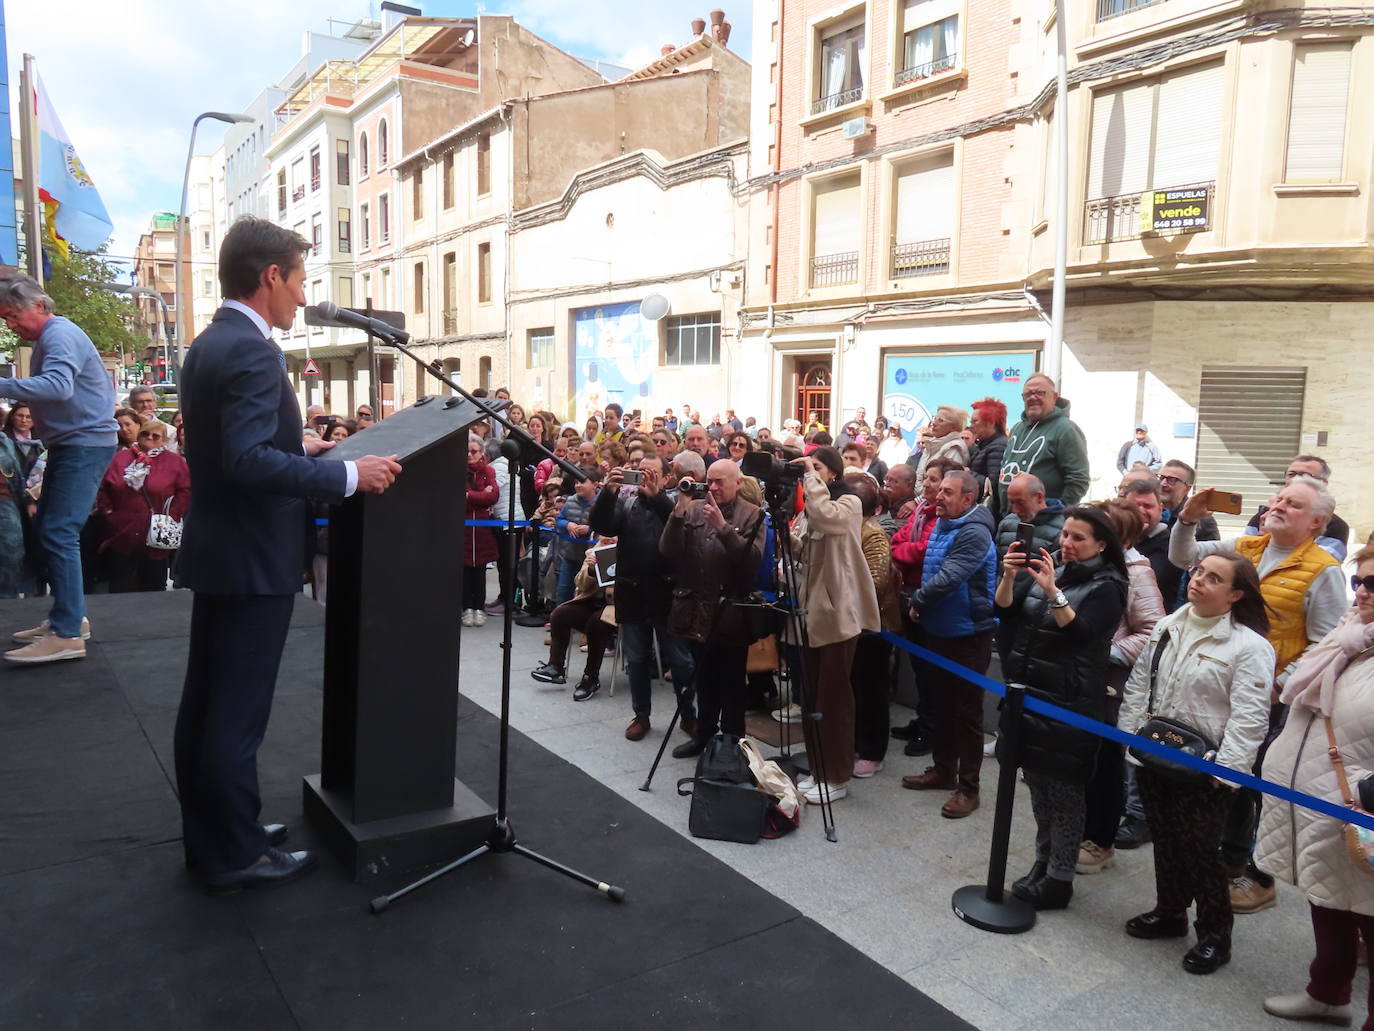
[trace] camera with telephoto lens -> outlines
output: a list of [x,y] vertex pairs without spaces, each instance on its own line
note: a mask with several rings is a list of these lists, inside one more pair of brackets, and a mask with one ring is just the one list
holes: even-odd
[[680,485],[680,493],[694,500],[705,500],[708,496],[709,490],[709,486],[706,482],[686,481]]
[[783,456],[781,460],[766,451],[754,451],[745,455],[741,463],[741,472],[759,481],[763,488],[765,499],[771,509],[790,514],[795,505],[796,486],[804,477],[806,470],[804,466],[792,463],[803,454],[798,449],[779,446]]

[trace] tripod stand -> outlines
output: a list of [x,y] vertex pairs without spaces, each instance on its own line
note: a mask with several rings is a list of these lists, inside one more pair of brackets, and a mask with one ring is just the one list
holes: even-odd
[[[370,904],[371,913],[380,914],[394,902],[478,858],[489,853],[515,853],[599,891],[615,902],[623,902],[625,895],[623,888],[598,880],[542,855],[520,844],[508,817],[507,807],[513,606],[508,600],[503,613],[502,678],[498,769],[498,798],[496,815],[487,841],[465,855],[392,893],[375,897]],[[415,355],[402,343],[392,340],[399,349],[508,428],[511,434],[501,444],[501,454],[507,460],[513,482],[517,482],[517,461],[525,446],[543,447],[518,427],[513,426],[495,408],[470,395],[454,382]],[[516,572],[516,548],[508,548],[506,560],[510,583],[514,583]],[[506,516],[507,532],[514,534],[515,506],[511,503]],[[576,479],[584,478],[582,473],[566,463],[559,462]]]

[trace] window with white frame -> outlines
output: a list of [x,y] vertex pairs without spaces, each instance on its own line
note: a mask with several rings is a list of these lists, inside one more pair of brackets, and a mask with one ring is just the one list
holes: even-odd
[[552,367],[554,359],[554,345],[555,331],[553,327],[528,330],[527,367],[533,369]]
[[811,108],[811,114],[818,114],[861,100],[864,94],[866,67],[866,28],[863,12],[850,16],[818,29],[817,62],[815,76],[816,86]]
[[895,205],[890,272],[892,278],[941,274],[949,271],[952,240],[956,225],[953,151],[944,151],[939,154],[924,156],[895,167]]
[[809,281],[813,288],[857,283],[861,234],[860,176],[856,173],[832,178],[818,183],[813,187],[812,240]]
[[390,209],[389,194],[382,194],[378,199],[378,216],[379,238],[381,244],[389,243],[390,236]]
[[665,320],[664,366],[718,365],[720,361],[720,343],[721,325],[719,313],[702,313],[679,316],[670,316]]
[[1091,244],[1140,236],[1140,198],[1147,191],[1189,187],[1215,187],[1223,128],[1224,63],[1186,69],[1161,78],[1098,92],[1093,99],[1084,243]]
[[369,205],[365,203],[360,206],[360,250],[367,251],[370,247],[370,214]]
[[1343,180],[1344,151],[1350,82],[1352,43],[1342,42],[1295,46],[1284,179],[1288,183],[1329,183]]
[[958,67],[959,31],[961,0],[907,0],[903,8],[901,68],[895,73],[895,86],[927,78]]

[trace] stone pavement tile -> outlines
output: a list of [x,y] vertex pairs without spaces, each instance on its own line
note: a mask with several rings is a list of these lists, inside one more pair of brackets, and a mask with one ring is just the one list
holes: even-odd
[[976,1027],[1001,1031],[1013,1031],[1020,1026],[1020,1016],[1013,1010],[1005,1007],[985,996],[957,977],[947,973],[932,974],[923,966],[899,974],[905,981]]

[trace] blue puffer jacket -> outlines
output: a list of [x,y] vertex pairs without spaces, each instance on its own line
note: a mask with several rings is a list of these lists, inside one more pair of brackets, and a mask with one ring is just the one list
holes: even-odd
[[920,625],[925,632],[943,638],[967,637],[996,627],[993,598],[995,590],[996,551],[994,544],[995,522],[987,507],[976,505],[957,519],[940,518],[930,536],[924,564],[921,587],[912,595],[912,605],[920,614]]

